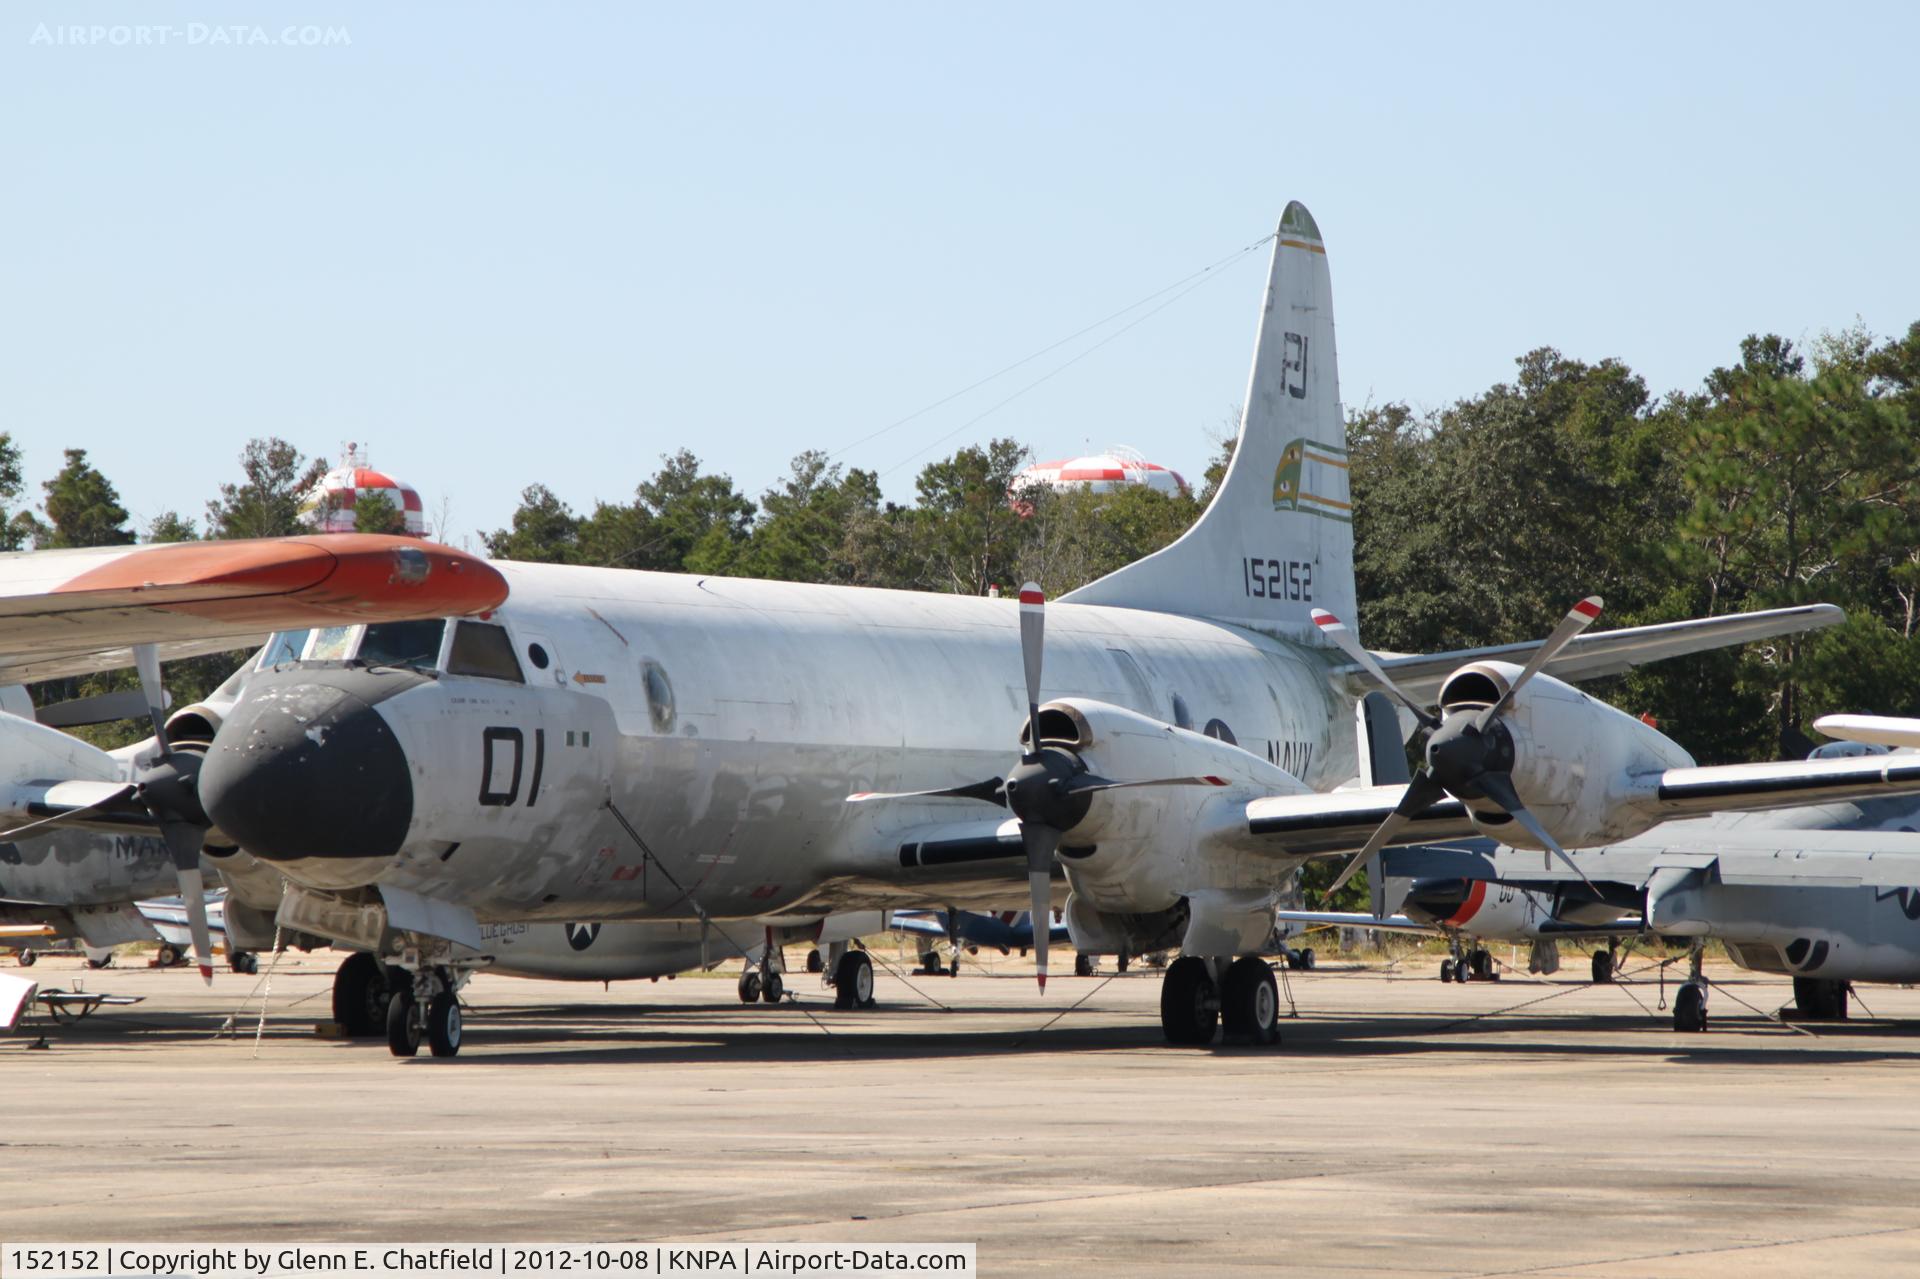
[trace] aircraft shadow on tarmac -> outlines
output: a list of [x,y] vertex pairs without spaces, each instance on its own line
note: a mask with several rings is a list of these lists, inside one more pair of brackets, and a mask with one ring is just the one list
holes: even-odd
[[[814,998],[773,1008],[709,1003],[559,1004],[469,1008],[465,1060],[525,1065],[598,1063],[679,1064],[722,1060],[746,1063],[956,1059],[1030,1052],[1121,1051],[1271,1058],[1276,1065],[1336,1059],[1461,1054],[1514,1058],[1597,1056],[1709,1061],[1720,1064],[1787,1064],[1920,1058],[1920,1022],[1869,1018],[1791,1027],[1740,1006],[1724,993],[1714,1001],[1713,1027],[1704,1035],[1678,1035],[1657,1007],[1654,987],[1635,985],[1647,1013],[1499,1010],[1450,1012],[1444,1008],[1360,1015],[1321,1010],[1302,997],[1300,1018],[1282,1017],[1280,1046],[1261,1047],[1225,1042],[1202,1048],[1171,1048],[1149,1020],[1114,1023],[1112,1009],[1066,1010],[1071,1006],[986,1007],[893,1001],[876,1010],[847,1013]],[[210,1011],[120,1016],[45,1028],[53,1048],[147,1051],[172,1043],[207,1042],[227,1029],[228,1013]],[[268,1045],[314,1041],[314,1015],[287,1008],[270,1014],[262,1038]],[[242,1012],[227,1035],[236,1046],[251,1046],[258,1017]],[[384,1041],[326,1041],[346,1052],[386,1058]],[[25,1049],[43,1027],[33,1023],[0,1044],[0,1051]],[[1538,986],[1515,982],[1516,1003]],[[1576,998],[1582,987],[1567,984],[1562,991]],[[891,1028],[887,1021],[907,1018],[912,1024]]]

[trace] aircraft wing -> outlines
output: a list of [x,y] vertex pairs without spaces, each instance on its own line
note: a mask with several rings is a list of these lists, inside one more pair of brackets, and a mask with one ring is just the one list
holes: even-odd
[[[1643,793],[1632,805],[1662,822],[1723,812],[1753,811],[1920,793],[1920,755],[1907,754],[1670,769],[1641,779]],[[1402,784],[1258,798],[1227,812],[1213,835],[1236,848],[1302,858],[1358,852],[1402,797]],[[1412,817],[1388,843],[1399,847],[1476,834],[1463,804],[1448,797]]]
[[[1774,886],[1920,888],[1920,835],[1905,832],[1717,829],[1682,823],[1662,827],[1635,838],[1599,848],[1573,850],[1571,854],[1590,880],[1642,887],[1661,869],[1705,870],[1720,883]],[[1490,849],[1395,849],[1386,854],[1390,874],[1420,878],[1480,878],[1540,889],[1579,886],[1560,862],[1548,868],[1539,852],[1501,846]]]
[[507,598],[506,580],[490,564],[467,553],[414,538],[351,534],[312,535],[283,538],[0,553],[0,684],[31,682],[132,665],[130,644],[157,643],[164,659],[247,646],[271,631],[477,613],[497,606]]
[[1378,916],[1363,912],[1321,912],[1283,909],[1275,912],[1278,921],[1325,927],[1345,927],[1435,934],[1441,931],[1432,925],[1416,921],[1404,915]]
[[[1544,672],[1569,682],[1620,674],[1642,663],[1836,625],[1845,619],[1843,611],[1831,604],[1814,604],[1583,634],[1570,641],[1544,668]],[[1523,662],[1540,646],[1540,640],[1461,650],[1441,654],[1379,657],[1380,665],[1411,697],[1432,701],[1446,677],[1465,663],[1492,659]],[[1334,668],[1356,693],[1379,687],[1358,664]]]
[[[1331,792],[1263,797],[1244,804],[1244,838],[1228,837],[1242,847],[1263,848],[1286,855],[1307,856],[1348,854],[1360,850],[1377,827],[1390,815],[1405,789],[1401,784],[1347,789]],[[1475,834],[1463,804],[1449,797],[1411,818],[1393,842],[1409,844]]]

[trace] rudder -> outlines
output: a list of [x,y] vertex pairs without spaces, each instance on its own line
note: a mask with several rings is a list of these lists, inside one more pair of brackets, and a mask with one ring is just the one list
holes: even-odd
[[1279,223],[1240,431],[1229,468],[1212,502],[1196,523],[1174,544],[1061,597],[1061,602],[1127,607],[1210,618],[1312,644],[1324,642],[1308,613],[1316,606],[1348,619],[1356,615],[1352,531],[1344,416],[1339,400],[1329,268],[1319,228],[1303,204],[1291,202]]

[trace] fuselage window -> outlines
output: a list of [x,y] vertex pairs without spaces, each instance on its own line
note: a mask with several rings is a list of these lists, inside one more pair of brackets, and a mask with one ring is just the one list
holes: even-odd
[[547,669],[550,663],[549,655],[543,646],[538,643],[533,643],[528,646],[528,656],[530,660],[537,669],[543,670]]
[[339,660],[347,657],[357,626],[337,626],[322,629],[315,632],[306,656],[306,660]]
[[673,692],[664,668],[656,661],[649,658],[642,662],[642,673],[652,726],[657,732],[668,733],[673,730],[675,719]]
[[523,674],[514,653],[512,644],[503,626],[460,620],[456,625],[446,667],[448,674],[475,676],[524,683]]
[[260,669],[265,669],[299,660],[311,632],[305,629],[279,632],[272,635],[263,649],[259,664]]
[[368,665],[402,666],[418,669],[431,669],[436,666],[446,624],[444,619],[423,620],[375,624],[368,626],[357,653],[360,661]]

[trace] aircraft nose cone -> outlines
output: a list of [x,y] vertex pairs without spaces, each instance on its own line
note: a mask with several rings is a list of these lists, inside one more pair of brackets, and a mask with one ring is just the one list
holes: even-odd
[[413,793],[407,756],[377,704],[424,681],[424,676],[402,670],[296,669],[256,674],[217,735],[199,774],[199,794],[211,822],[248,852],[267,861],[384,858],[399,852],[412,820]]

